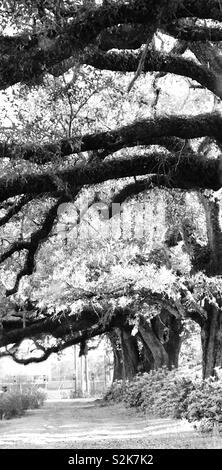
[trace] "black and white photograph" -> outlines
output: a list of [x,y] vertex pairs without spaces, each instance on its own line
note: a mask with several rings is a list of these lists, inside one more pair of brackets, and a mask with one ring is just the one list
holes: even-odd
[[17,465],[21,459],[30,468],[32,460],[44,464],[43,452],[63,469],[71,466],[86,465],[102,469],[110,465],[156,465],[177,462],[191,464],[195,454],[204,459],[218,455],[222,441],[222,0],[0,0],[0,397],[0,452]]

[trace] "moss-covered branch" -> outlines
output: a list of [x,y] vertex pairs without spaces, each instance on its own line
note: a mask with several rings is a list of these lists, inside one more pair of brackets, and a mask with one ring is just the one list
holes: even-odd
[[[112,179],[118,179],[132,176],[156,174],[166,176],[168,183],[172,187],[187,189],[207,188],[217,190],[221,187],[222,178],[221,180],[220,160],[196,155],[195,158],[189,154],[181,159],[174,155],[170,155],[162,152],[155,152],[136,157],[118,159],[111,161],[100,162],[85,166],[74,167],[58,172],[56,176],[59,178],[71,188],[81,185],[91,185],[103,182]],[[42,194],[56,191],[56,182],[49,172],[45,172],[41,174],[25,174],[24,178],[16,177],[9,182],[4,178],[0,178],[0,201],[19,194],[29,194],[31,187],[34,194]]]
[[81,152],[93,150],[105,150],[107,155],[125,147],[134,147],[140,145],[146,145],[162,144],[165,137],[177,137],[181,139],[193,139],[208,136],[220,141],[222,140],[221,130],[222,120],[220,113],[212,113],[198,114],[195,116],[174,115],[170,116],[160,116],[154,119],[144,119],[125,126],[120,127],[115,130],[106,132],[99,132],[92,134],[79,135],[53,143],[50,143],[40,146],[29,144],[22,145],[2,143],[0,145],[0,158],[19,158],[25,160],[35,161],[37,163],[42,164],[53,161],[55,154],[60,156],[61,159],[69,155]]
[[[192,60],[173,54],[164,54],[157,51],[149,51],[147,52],[143,67],[143,72],[159,72],[175,74],[190,78],[196,81],[222,99],[222,92],[220,87],[218,87],[218,80],[216,75],[205,66],[199,65]],[[106,53],[102,52],[91,53],[85,60],[86,63],[95,67],[101,70],[108,70],[126,72],[133,72],[137,70],[141,58],[142,52],[136,52],[123,50],[119,51],[114,50]]]
[[12,37],[0,36],[1,51],[0,56],[0,89],[4,89],[19,82],[30,82],[59,64],[72,57],[78,60],[85,47],[95,42],[98,35],[108,28],[123,24],[144,24],[150,32],[164,25],[171,24],[176,19],[190,17],[203,18],[210,18],[222,22],[222,12],[219,0],[208,0],[207,4],[204,0],[150,0],[131,0],[127,2],[123,1],[117,2],[108,2],[98,6],[78,7],[75,14],[61,27],[54,31],[48,30],[38,34],[29,34],[25,33]]

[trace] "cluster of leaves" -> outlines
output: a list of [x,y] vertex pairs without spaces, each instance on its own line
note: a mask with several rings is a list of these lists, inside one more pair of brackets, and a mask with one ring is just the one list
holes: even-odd
[[[182,243],[169,249],[164,246],[164,239],[166,228],[164,206],[164,193],[158,196],[153,189],[149,199],[144,196],[142,200],[149,214],[141,238],[136,239],[129,230],[129,238],[123,238],[121,232],[118,239],[111,238],[113,234],[121,231],[121,218],[123,214],[117,214],[112,220],[103,222],[91,207],[78,228],[87,232],[75,236],[67,231],[67,239],[61,239],[59,231],[58,238],[43,246],[39,252],[37,269],[32,279],[32,285],[38,299],[45,299],[49,302],[62,304],[73,303],[73,290],[77,289],[86,291],[95,292],[101,296],[108,292],[116,293],[121,287],[125,292],[126,302],[132,298],[132,284],[135,292],[149,289],[153,292],[163,293],[174,300],[180,301],[180,289],[190,290],[198,304],[203,306],[202,299],[206,297],[206,292],[215,287],[212,280],[212,287],[208,281],[208,290],[206,290],[206,276],[199,273],[186,281],[190,270],[189,258],[184,251]],[[142,209],[142,203],[128,211],[131,205],[127,202],[124,206],[125,221],[129,226],[133,224],[135,218],[137,225]],[[61,234],[63,235],[65,223],[61,223]],[[147,226],[153,229],[148,234]],[[67,207],[68,212],[71,207]],[[91,231],[87,231],[90,226]],[[50,251],[50,260],[48,255]]]
[[203,380],[183,375],[180,371],[174,370],[170,371],[164,368],[149,373],[139,374],[131,381],[119,381],[115,382],[105,396],[105,400],[109,401],[122,402],[128,407],[134,407],[150,415],[161,417],[172,417],[178,419],[185,418],[190,422],[194,422],[194,426],[201,432],[212,432],[216,427],[218,432],[222,432],[222,380],[213,378]]
[[[37,150],[39,144],[58,141],[52,162],[46,167],[58,190],[72,196],[70,187],[56,176],[57,167],[65,168],[70,164],[75,166],[76,162],[90,161],[94,154],[65,155],[62,159],[59,139],[77,136],[72,150],[81,149],[81,134],[110,130],[127,123],[136,122],[162,111],[176,114],[183,109],[189,114],[206,109],[206,104],[211,106],[212,96],[207,95],[200,100],[195,91],[187,91],[187,79],[164,75],[139,77],[135,85],[133,94],[126,93],[130,77],[108,71],[100,71],[88,65],[80,65],[76,59],[67,73],[53,76],[49,74],[33,83],[31,73],[30,82],[12,87],[1,93],[3,108],[1,122],[0,141],[15,144],[14,159],[3,158],[2,169],[10,182],[15,174],[24,178],[25,171],[31,166],[37,174],[41,171],[36,162],[23,162],[24,145],[33,145]],[[151,251],[153,240],[159,238],[163,246],[166,226],[178,225],[184,208],[185,197],[175,199],[170,190],[166,202],[171,208],[166,215],[163,208],[160,218],[154,199],[161,193],[158,187],[158,193],[152,192],[152,217],[146,218],[148,205],[145,200],[146,211],[135,210],[132,217],[122,212],[119,220],[105,221],[109,234],[122,237],[126,230],[129,241],[137,235],[141,243],[130,247],[107,241],[104,236],[97,244],[91,235],[92,243],[84,244],[80,236],[75,242],[70,241],[69,228],[77,225],[63,220],[63,236],[57,224],[57,233],[48,232],[47,237],[38,239],[41,250],[36,250],[34,256],[38,255],[39,267],[29,284],[22,284],[28,298],[33,286],[35,298],[57,305],[58,311],[64,305],[78,315],[83,308],[85,299],[94,298],[100,307],[101,300],[106,300],[109,307],[130,307],[146,316],[149,309],[149,318],[159,313],[156,303],[149,305],[149,291],[175,303],[179,303],[186,287],[178,282],[178,275],[189,275],[191,264],[181,245],[176,247],[171,243],[175,233],[171,234],[170,250],[158,247]],[[0,6],[0,13],[5,19],[1,29],[14,25],[16,32],[33,31],[34,35],[32,39],[38,48],[50,54],[51,27],[55,33],[62,34],[62,14],[73,5],[84,4],[86,10],[93,2],[86,0],[48,2],[37,1],[19,2],[7,1],[4,8]],[[2,253],[15,240],[27,240],[39,225],[49,201],[45,199],[31,201],[30,206],[23,208],[22,213],[2,229]],[[11,279],[25,262],[24,249],[19,250],[15,247],[12,265],[7,256],[2,279],[11,285]],[[183,307],[188,312],[198,308],[206,291],[205,286],[200,283],[200,293],[196,290],[198,298],[185,296]],[[115,158],[119,156],[133,157],[144,153],[144,147],[138,145],[132,150],[123,148],[115,152]],[[93,214],[84,223],[99,235],[102,231],[97,215]],[[110,192],[120,182],[101,184],[103,193]],[[163,37],[161,49],[172,47],[171,40]],[[197,209],[191,213],[200,220],[199,206],[191,203]],[[0,315],[5,315],[4,298],[0,303]],[[202,243],[206,243],[199,223],[198,230]],[[119,148],[110,146],[107,155],[111,159],[112,151]],[[173,97],[169,97],[168,89],[178,90]],[[181,147],[178,151],[178,164],[182,153]],[[157,166],[160,173],[163,163],[159,162]],[[161,94],[155,92],[161,83]],[[174,214],[180,200],[181,208]],[[75,17],[75,10],[68,17]],[[85,12],[81,8],[82,14],[83,23]],[[209,286],[210,300],[213,295]],[[84,188],[89,195],[90,188]],[[45,241],[50,233],[47,245]],[[55,234],[59,240],[54,240]]]
[[187,280],[187,285],[189,289],[194,295],[196,301],[202,305],[206,302],[213,304],[219,309],[221,305],[221,300],[222,280],[221,276],[208,277],[203,273],[199,272]]
[[37,389],[28,390],[23,392],[13,391],[15,392],[7,392],[3,393],[0,397],[0,419],[9,419],[17,416],[21,416],[27,409],[36,409],[43,405],[46,396],[44,392]]
[[[110,225],[118,220],[105,222],[109,226],[107,232],[110,232],[110,239],[106,239],[104,226],[101,221],[101,231],[97,228],[98,218],[93,214],[88,213],[86,218],[81,223],[81,228],[87,225],[87,220],[94,229],[88,234],[86,239],[82,238],[72,238],[72,234],[68,234],[67,243],[59,238],[41,248],[38,260],[37,270],[32,279],[33,295],[45,302],[47,298],[47,306],[50,302],[59,305],[64,304],[68,305],[73,303],[75,297],[73,294],[76,289],[94,293],[98,296],[110,295],[122,289],[127,304],[132,297],[128,292],[133,284],[135,292],[144,288],[155,290],[158,283],[157,292],[167,292],[175,280],[174,274],[167,270],[164,266],[157,270],[154,263],[150,263],[149,254],[152,244],[152,240],[144,238],[129,241],[121,238],[117,240],[112,239],[111,235],[114,231]],[[129,214],[129,220],[137,216],[139,212],[139,208]],[[163,218],[158,214],[158,220]],[[120,296],[112,295],[115,299]]]

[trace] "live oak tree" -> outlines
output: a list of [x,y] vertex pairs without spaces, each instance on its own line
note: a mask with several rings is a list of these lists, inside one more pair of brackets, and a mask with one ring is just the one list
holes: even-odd
[[[92,300],[95,294],[76,289],[71,295],[76,307],[51,311],[27,301],[23,305],[15,300],[21,281],[34,273],[40,248],[50,238],[55,227],[61,205],[75,202],[85,188],[109,181],[123,181],[123,188],[114,194],[112,202],[122,202],[129,196],[156,187],[199,192],[203,190],[218,191],[221,187],[221,124],[220,100],[222,93],[220,44],[222,37],[222,10],[220,0],[180,0],[141,0],[97,2],[47,1],[17,2],[9,1],[2,2],[1,13],[2,19],[0,75],[0,89],[6,94],[10,89],[12,105],[16,102],[18,90],[42,90],[47,82],[48,89],[71,69],[74,86],[66,81],[62,93],[69,105],[69,120],[64,131],[57,132],[59,118],[49,127],[50,118],[45,117],[37,135],[14,120],[9,130],[3,122],[1,133],[0,151],[2,174],[0,181],[0,202],[3,213],[0,224],[3,229],[3,238],[0,260],[4,265],[5,274],[9,274],[11,261],[16,274],[15,279],[10,278],[10,287],[5,280],[2,295],[0,347],[12,346],[2,354],[11,354],[16,360],[24,363],[41,360],[62,348],[118,328],[123,331],[136,304],[128,306],[117,302],[114,306],[109,291],[101,294],[99,313],[94,308]],[[103,123],[82,118],[78,126],[75,121],[76,102],[79,98],[75,82],[81,74],[99,74],[98,70],[108,86],[107,72],[115,74],[112,82],[121,77],[129,103],[139,87],[140,80],[148,81],[152,73],[153,96],[144,105],[147,111],[140,119],[121,121],[113,111],[113,121],[107,130],[105,119]],[[204,299],[204,305],[192,298],[192,306],[188,308],[188,298],[193,292],[185,285],[181,286],[178,277],[177,284],[181,296],[179,306],[176,298],[162,292],[139,291],[140,300],[172,310],[174,315],[189,313],[192,318],[200,322],[202,328],[204,376],[212,374],[215,365],[221,365],[221,326],[220,293]],[[212,195],[210,199],[201,194],[206,215],[208,259],[204,256],[191,233],[187,238],[185,227],[182,231],[184,243],[196,271],[203,271],[210,283],[221,276],[221,232],[219,222],[219,205]],[[196,99],[184,115],[174,109],[166,115],[162,110],[161,99],[170,101],[173,89],[162,97],[169,74],[184,78],[189,85],[188,94]],[[24,338],[33,338],[43,356],[25,359],[15,356],[18,346]],[[40,341],[43,335],[51,335],[59,341],[46,350]],[[128,295],[133,301],[138,292],[134,286],[126,285]],[[13,228],[13,239],[10,244],[4,238],[12,222]],[[17,221],[26,226],[26,230],[18,230]],[[145,335],[140,324],[140,340],[144,340]],[[107,115],[110,104],[107,99],[104,106]],[[205,99],[203,109],[197,103]],[[116,293],[117,300],[124,293]],[[53,94],[54,103],[59,98]],[[27,222],[31,218],[30,229]],[[135,181],[127,179],[134,176]]]
[[[184,275],[189,269],[181,248],[169,251],[167,245],[162,247],[162,236],[166,230],[161,233],[164,222],[163,200],[157,196],[156,191],[151,190],[149,205],[144,206],[151,209],[147,215],[147,222],[151,227],[145,234],[140,230],[136,239],[135,232],[138,227],[128,227],[127,240],[122,237],[112,240],[113,232],[109,229],[107,235],[111,235],[111,240],[104,235],[97,240],[93,231],[104,233],[104,225],[109,225],[107,220],[99,224],[95,212],[91,214],[90,225],[94,224],[89,240],[74,235],[73,230],[61,231],[65,224],[60,224],[60,231],[53,243],[45,243],[38,257],[37,269],[32,277],[32,281],[21,292],[27,296],[29,292],[38,301],[38,309],[35,302],[25,301],[15,313],[15,308],[11,303],[4,305],[5,313],[4,328],[15,327],[19,318],[26,323],[21,334],[43,339],[42,328],[54,337],[54,345],[46,348],[42,341],[35,341],[34,347],[40,351],[42,356],[21,357],[17,347],[10,348],[6,353],[14,358],[17,362],[26,363],[43,360],[50,354],[77,342],[85,343],[85,340],[102,333],[108,333],[114,352],[114,377],[131,377],[139,370],[148,370],[165,365],[169,367],[178,365],[178,358],[181,342],[182,323],[181,318],[187,315],[187,299],[189,303],[189,315],[194,311],[202,316],[203,311],[184,284],[183,280],[177,277],[176,272],[179,268]],[[142,203],[136,208],[134,200],[133,211],[134,219],[141,217]],[[130,214],[125,215],[125,229],[131,223]],[[116,214],[115,218],[116,232],[122,228]],[[50,319],[47,327],[43,320],[37,329],[39,320]],[[155,207],[158,198],[162,214]],[[83,231],[88,221],[84,219],[81,224]],[[31,331],[26,328],[30,323],[30,319],[33,327]],[[169,245],[169,234],[166,232],[166,241]],[[71,217],[71,229],[75,228]],[[152,211],[156,214],[154,224]],[[152,250],[152,245],[160,247]],[[93,328],[89,330],[89,324],[93,324]],[[155,234],[157,229],[160,237]],[[19,331],[14,331],[15,336]]]

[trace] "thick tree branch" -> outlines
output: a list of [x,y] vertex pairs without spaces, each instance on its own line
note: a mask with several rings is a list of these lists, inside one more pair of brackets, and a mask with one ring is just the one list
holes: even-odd
[[[159,144],[160,139],[167,137],[177,137],[181,139],[191,139],[208,136],[222,142],[222,137],[221,133],[222,119],[220,112],[213,113],[199,114],[195,116],[171,115],[173,116],[161,116],[154,119],[146,119],[124,126],[112,131],[84,135],[62,140],[55,143],[49,143],[42,146],[32,145],[1,144],[0,147],[0,158],[7,156],[7,158],[14,158],[16,154],[20,159],[35,161],[42,164],[53,160],[55,154],[59,154],[63,157],[76,153],[93,150],[106,150],[106,156],[124,147],[132,147],[140,145],[152,145]],[[0,196],[0,201],[7,199]],[[53,181],[53,174],[51,178]]]
[[140,49],[141,45],[146,43],[149,33],[149,29],[146,25],[136,24],[124,24],[120,25],[104,30],[98,38],[98,43],[100,50],[107,51],[111,49]]
[[69,334],[73,331],[79,331],[83,329],[87,326],[91,326],[98,321],[98,317],[93,309],[84,308],[79,319],[75,315],[71,315],[69,311],[65,312],[63,311],[55,317],[54,316],[36,320],[31,323],[25,328],[22,327],[22,321],[20,327],[14,327],[14,321],[11,322],[3,321],[3,329],[0,341],[0,347],[6,346],[9,344],[17,343],[27,338],[39,338],[43,335],[51,335],[57,338],[62,338],[64,335]]
[[121,148],[142,145],[151,145],[158,144],[158,139],[164,137],[170,137],[174,136],[183,139],[190,139],[208,136],[213,137],[221,142],[222,138],[221,133],[222,118],[219,112],[212,113],[200,114],[193,116],[165,116],[152,119],[141,120],[113,131],[105,132],[77,137],[78,145],[75,144],[76,138],[62,141],[61,148],[62,153],[67,155],[75,152],[82,151],[104,149],[115,151]]
[[165,31],[169,34],[173,36],[178,39],[190,42],[207,42],[209,41],[214,42],[218,42],[222,41],[222,24],[218,26],[209,27],[209,26],[185,25],[177,23],[172,23],[167,25]]
[[86,9],[79,7],[74,18],[68,22],[59,31],[55,31],[55,38],[51,34],[47,37],[47,32],[43,37],[41,36],[23,34],[14,38],[0,37],[0,43],[3,47],[3,52],[0,57],[1,61],[0,66],[0,89],[6,88],[20,81],[28,81],[29,82],[64,60],[68,59],[72,56],[78,58],[85,47],[94,42],[97,36],[105,29],[122,24],[142,24],[154,30],[162,25],[169,24],[177,18],[196,17],[201,19],[208,18],[222,21],[222,12],[219,0],[208,0],[207,4],[204,0],[186,0],[182,1],[168,0],[130,0],[129,2],[121,1],[117,3],[110,2],[97,7],[93,6]]
[[[205,66],[199,65],[192,60],[184,58],[178,55],[170,54],[165,54],[155,51],[148,50],[143,65],[143,72],[151,72],[156,71],[166,73],[170,73],[190,78],[196,81],[222,99],[222,94],[221,89],[217,87],[217,76]],[[128,72],[133,72],[137,70],[142,54],[141,52],[126,51],[113,51],[105,53],[101,52],[92,53],[85,59],[85,63],[89,64],[101,70],[107,69],[105,70]]]
[[73,345],[80,344],[84,341],[94,338],[95,336],[99,336],[109,331],[112,328],[108,325],[97,323],[91,327],[84,330],[78,333],[74,333],[72,338],[67,339],[65,338],[56,345],[46,348],[47,349],[41,348],[43,354],[37,357],[33,356],[26,358],[18,357],[18,351],[16,347],[11,350],[5,351],[0,353],[0,357],[11,357],[16,363],[26,365],[33,363],[39,363],[45,361],[53,353],[57,353]]
[[[221,187],[221,179],[220,160],[199,156],[201,157],[191,155],[181,158],[161,152],[156,152],[137,157],[117,159],[112,161],[107,161],[86,166],[73,167],[57,173],[57,176],[68,184],[70,188],[87,184],[97,184],[112,179],[116,179],[140,175],[158,174],[159,175],[163,174],[168,178],[169,186],[184,189],[190,189],[205,188],[217,190]],[[47,172],[38,175],[34,174],[26,174],[25,178],[15,178],[9,184],[4,178],[0,179],[0,200],[20,194],[29,194],[31,187],[34,194],[42,194],[46,192],[55,191],[55,182]]]
[[123,23],[145,23],[153,29],[160,22],[160,7],[162,10],[163,17],[167,16],[166,0],[158,0],[158,2],[141,0],[132,0],[126,4],[123,0],[117,4],[109,3],[96,8],[90,6],[86,9],[79,7],[78,11],[74,19],[70,22],[66,23],[65,28],[51,40],[52,38],[31,36],[27,38],[27,35],[20,36],[17,44],[15,38],[9,40],[10,46],[6,51],[7,38],[2,38],[4,52],[1,57],[0,74],[0,88],[5,88],[21,81],[27,81],[29,82],[60,62],[74,55],[78,57],[80,52],[88,45],[94,41],[100,32],[107,28]]
[[[114,195],[107,207],[104,207],[104,213],[101,208],[101,215],[104,215],[104,218],[111,218],[121,211],[121,205],[129,198],[139,194],[144,191],[150,190],[157,186],[171,187],[169,179],[163,175],[152,175],[147,178],[133,182],[133,183],[128,184],[122,189],[114,194]],[[102,200],[101,203],[105,203]]]
[[119,326],[123,325],[126,319],[129,314],[129,310],[114,309],[111,316],[109,299],[104,299],[100,302],[101,306],[98,310],[98,305],[94,306],[93,302],[86,301],[81,312],[77,314],[72,313],[68,307],[66,311],[63,310],[55,315],[51,315],[48,317],[35,320],[26,327],[20,326],[14,327],[14,321],[3,320],[3,330],[1,330],[0,341],[0,348],[12,344],[18,344],[25,339],[40,339],[45,337],[45,335],[50,335],[58,340],[67,337],[74,339],[82,332],[89,328],[100,325],[104,328],[103,332],[114,326]]

